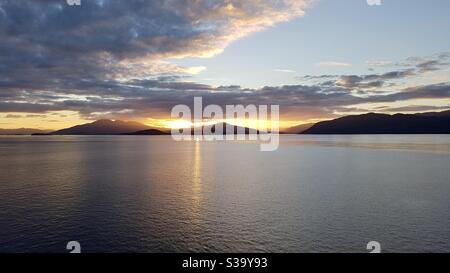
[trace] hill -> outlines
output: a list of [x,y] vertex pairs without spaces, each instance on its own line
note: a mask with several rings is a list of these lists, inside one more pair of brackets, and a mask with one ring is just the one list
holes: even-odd
[[90,123],[76,126],[60,130],[50,133],[52,135],[116,135],[129,133],[151,129],[153,129],[148,126],[137,122],[129,121],[111,120],[103,119]]
[[223,136],[224,135],[228,134],[227,130],[227,126],[231,127],[233,130],[233,134],[239,134],[243,133],[247,135],[250,134],[258,134],[259,132],[258,130],[250,128],[238,126],[226,123],[218,123],[216,124],[203,126],[203,133],[207,135],[209,131],[210,132],[214,134],[216,132],[216,128],[218,128],[222,127]]
[[348,116],[329,121],[319,122],[301,134],[450,134],[450,110],[445,112],[412,114],[397,114],[393,115],[372,113],[360,115]]

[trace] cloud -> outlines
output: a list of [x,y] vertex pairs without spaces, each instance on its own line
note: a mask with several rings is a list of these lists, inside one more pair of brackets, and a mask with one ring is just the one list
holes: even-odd
[[391,88],[396,86],[399,81],[409,78],[422,76],[429,72],[439,71],[448,68],[450,65],[450,53],[445,52],[426,57],[410,57],[404,62],[395,64],[389,61],[381,61],[371,62],[370,65],[375,66],[382,66],[385,68],[397,69],[381,73],[375,73],[363,75],[329,75],[305,76],[301,78],[308,81],[312,81],[318,84],[326,86],[331,86],[335,85],[353,90],[366,91],[372,91],[389,85]]
[[8,114],[4,117],[6,118],[10,118],[13,119],[20,118],[23,116],[21,115],[12,114]]
[[427,57],[409,57],[406,61],[401,63],[397,63],[397,66],[404,66],[415,67],[420,73],[424,73],[428,72],[435,71],[442,69],[442,67],[450,66],[450,52],[443,52]]
[[324,61],[326,62],[321,62],[314,64],[318,67],[347,67],[351,66],[351,64],[343,62],[329,61]]
[[370,60],[365,62],[367,66],[372,67],[370,68],[377,67],[387,67],[393,65],[393,63],[392,61],[384,60]]
[[196,66],[194,67],[190,67],[185,70],[185,73],[189,74],[196,75],[206,70],[207,68],[204,66]]
[[[99,84],[95,82],[85,84],[82,92],[78,92],[77,96],[68,96],[63,92],[37,92],[27,93],[19,92],[8,101],[0,101],[0,112],[30,112],[43,114],[50,111],[68,110],[78,112],[86,119],[113,118],[138,119],[147,117],[158,118],[169,118],[171,108],[178,104],[192,105],[194,96],[201,96],[205,105],[214,104],[224,106],[228,104],[254,104],[261,105],[277,104],[281,106],[281,115],[283,119],[310,118],[325,118],[334,116],[340,109],[354,105],[373,103],[389,103],[417,99],[445,99],[450,97],[450,87],[448,83],[407,88],[394,93],[365,95],[361,96],[352,92],[352,88],[336,85],[299,85],[267,86],[255,89],[244,88],[239,86],[225,86],[215,87],[208,85],[189,82],[175,82],[164,79],[156,79],[152,80],[136,80],[123,83],[114,82]],[[26,100],[20,101],[25,96]]]
[[276,69],[273,71],[283,73],[295,73],[295,72],[294,70],[286,69]]
[[18,1],[0,0],[0,53],[0,83],[1,87],[34,88],[47,88],[53,80],[67,84],[84,79],[91,80],[104,80],[147,77],[167,73],[179,73],[196,74],[206,69],[202,67],[182,67],[162,61],[167,58],[198,57],[209,57],[222,52],[231,42],[255,32],[263,30],[279,22],[287,21],[302,15],[310,0],[251,0],[247,1],[227,0],[198,0],[144,1],[138,0],[84,1],[80,7],[72,7],[67,5],[64,0],[49,0],[45,1],[25,0]]
[[345,75],[341,76],[335,83],[336,85],[352,89],[367,89],[378,88],[383,87],[386,81],[403,79],[407,77],[417,75],[413,69],[408,69],[406,70],[396,71],[392,71],[380,74],[356,75]]

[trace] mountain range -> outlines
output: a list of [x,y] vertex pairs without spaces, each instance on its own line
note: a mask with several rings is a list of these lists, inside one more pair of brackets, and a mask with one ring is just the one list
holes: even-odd
[[[137,122],[129,121],[99,120],[91,123],[80,125],[48,133],[47,134],[38,133],[34,135],[166,135],[170,134],[170,130],[158,129],[152,128],[146,125]],[[226,130],[227,126],[232,126],[234,134],[241,132],[245,132],[245,134],[259,134],[258,130],[245,127],[236,126],[225,123],[218,123],[211,125],[206,125],[202,127],[202,132],[210,132],[214,133],[217,127],[222,125],[223,134],[227,134]],[[194,133],[194,128],[186,128],[190,129],[192,134]]]
[[450,134],[450,111],[437,112],[414,114],[396,114],[392,115],[371,113],[360,115],[347,116],[329,121],[318,122],[310,128],[300,133],[303,134]]
[[[250,134],[259,134],[259,131],[255,129],[251,128],[238,126],[222,122],[219,123],[210,125],[206,125],[202,126],[202,130],[203,134],[207,135],[208,134],[213,134],[215,133],[217,129],[221,127],[223,136],[228,134],[227,130],[227,126],[228,127],[232,128],[232,134],[237,134],[242,132],[247,135]],[[193,134],[194,133],[194,129],[192,128],[191,127],[192,133]]]
[[131,134],[135,132],[141,132],[138,134],[146,134],[142,131],[151,130],[152,134],[168,134],[158,130],[154,129],[146,125],[136,122],[132,121],[128,121],[112,120],[103,119],[90,123],[76,126],[64,129],[49,133],[51,135],[112,135]]

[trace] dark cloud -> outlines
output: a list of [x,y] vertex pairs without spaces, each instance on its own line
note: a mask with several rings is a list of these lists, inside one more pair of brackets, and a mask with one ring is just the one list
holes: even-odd
[[[0,102],[0,112],[25,112],[44,113],[50,111],[69,110],[78,112],[86,118],[115,117],[137,118],[146,117],[168,117],[172,107],[178,104],[184,104],[192,106],[194,97],[201,96],[204,104],[216,104],[220,106],[242,104],[260,104],[264,105],[277,104],[281,106],[281,115],[285,118],[301,116],[305,118],[331,117],[337,111],[343,108],[358,104],[373,103],[387,103],[414,99],[427,98],[441,99],[450,97],[450,84],[438,84],[405,89],[398,92],[385,94],[385,92],[362,96],[354,93],[351,89],[340,86],[302,85],[268,86],[257,89],[242,88],[238,86],[216,87],[186,82],[161,82],[156,81],[134,81],[130,84],[114,83],[95,85],[84,84],[84,89],[76,94],[82,98],[72,98],[63,92],[31,92],[27,95],[22,92],[17,93],[16,102]],[[25,101],[18,101],[25,96]]]
[[408,77],[418,75],[414,69],[406,69],[408,70],[395,71],[391,71],[386,73],[378,74],[372,74],[359,76],[357,75],[345,75],[340,77],[335,83],[336,85],[352,89],[366,89],[379,88],[384,86],[387,81],[398,80]]
[[22,116],[23,115],[9,114],[4,117],[6,118],[10,118],[14,119],[17,118],[21,118]]
[[375,96],[371,98],[374,101],[401,101],[415,99],[433,99],[446,98],[446,99],[450,98],[450,83],[444,83],[442,84],[438,84],[408,88],[396,93],[382,96]]
[[168,73],[186,72],[184,68],[160,60],[166,57],[205,56],[216,54],[222,50],[231,42],[252,32],[259,31],[281,21],[302,15],[308,1],[274,0],[263,1],[253,0],[246,1],[226,0],[211,1],[207,0],[154,0],[150,1],[134,0],[96,0],[82,1],[82,5],[76,7],[67,5],[65,0],[0,0],[0,88],[51,89],[62,86],[69,88],[74,82],[108,80],[126,77],[138,77]]
[[[395,86],[398,81],[403,80],[409,77],[419,76],[428,72],[441,70],[450,66],[450,52],[444,52],[426,58],[420,57],[412,57],[407,59],[406,62],[396,64],[396,70],[380,73],[375,73],[364,75],[309,75],[298,78],[301,80],[324,86],[331,86],[335,85],[350,89],[358,90],[361,94],[366,90],[373,92],[373,90],[388,86],[389,87]],[[389,67],[392,62],[379,62],[385,67]],[[403,67],[400,70],[399,67]]]
[[411,57],[406,60],[406,62],[397,64],[397,66],[401,66],[414,67],[417,69],[418,73],[424,73],[432,71],[436,71],[442,69],[442,68],[450,65],[450,52],[443,52],[441,53],[435,54],[429,57]]

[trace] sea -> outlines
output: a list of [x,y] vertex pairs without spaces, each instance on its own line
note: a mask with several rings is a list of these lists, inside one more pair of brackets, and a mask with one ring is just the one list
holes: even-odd
[[272,152],[262,152],[258,141],[175,141],[169,136],[0,136],[0,252],[68,252],[67,243],[74,240],[80,244],[82,252],[159,253],[196,252],[280,252],[305,253],[348,252],[367,253],[367,242],[378,241],[382,252],[450,252],[450,135],[351,135],[347,136],[281,135],[279,149]]

